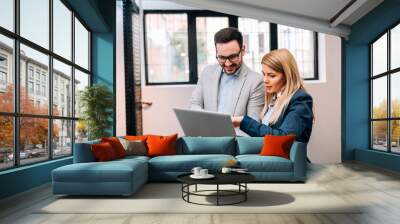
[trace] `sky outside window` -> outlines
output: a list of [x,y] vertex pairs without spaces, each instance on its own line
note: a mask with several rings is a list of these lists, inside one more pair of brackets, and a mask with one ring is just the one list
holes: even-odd
[[49,11],[49,0],[20,0],[20,31],[22,36],[31,41],[47,49],[49,48],[49,13],[45,13]]
[[13,0],[0,0],[0,26],[9,30],[12,31],[14,30],[13,25],[14,27],[13,20],[14,15],[13,4]]
[[54,37],[53,44],[54,42],[53,51],[56,53],[69,60],[71,60],[72,36],[72,12],[59,0],[53,0],[53,19],[54,17],[53,24],[53,39]]

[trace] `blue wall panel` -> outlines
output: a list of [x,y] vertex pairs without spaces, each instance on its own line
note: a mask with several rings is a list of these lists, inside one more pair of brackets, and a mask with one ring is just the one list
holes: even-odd
[[355,160],[367,163],[371,165],[380,167],[400,172],[400,155],[395,155],[391,153],[382,152],[374,150],[375,151],[364,149],[356,149],[355,152]]
[[62,159],[50,161],[38,164],[31,165],[11,170],[4,171],[0,172],[0,199],[22,192],[38,186],[42,185],[51,181],[51,171],[56,168],[62,166],[67,165],[72,163],[72,157]]
[[[109,87],[112,92],[114,96],[114,102],[115,100],[115,94],[116,96],[114,85],[115,80],[114,57],[114,33],[110,32],[111,33],[92,33],[92,69],[92,80],[93,84],[98,83],[104,84]],[[110,135],[115,135],[115,101],[113,111],[114,115],[111,119],[113,120],[113,125],[109,129]]]
[[359,147],[368,148],[369,122],[368,118],[369,110],[368,67],[368,49],[367,45],[346,45],[346,80],[345,84],[346,92],[346,142],[342,156],[344,160],[354,160],[354,153],[353,149]]
[[106,85],[112,90],[114,82],[113,74],[114,70],[113,57],[113,41],[114,37],[113,33],[92,33],[92,63],[93,83],[101,83]]
[[379,153],[369,150],[369,109],[370,100],[369,95],[369,44],[389,28],[400,21],[400,0],[386,0],[352,26],[351,34],[345,44],[345,70],[345,76],[343,92],[345,96],[344,108],[345,135],[342,154],[343,160],[356,160],[394,170],[399,170],[399,166],[393,164],[400,164],[400,157],[395,155],[385,154]]

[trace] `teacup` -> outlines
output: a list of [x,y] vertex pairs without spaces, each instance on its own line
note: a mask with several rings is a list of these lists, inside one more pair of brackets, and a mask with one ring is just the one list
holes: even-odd
[[208,169],[201,169],[200,172],[200,176],[207,176],[208,174]]
[[192,168],[191,172],[195,175],[198,176],[202,174],[200,173],[202,169],[202,167],[196,167]]
[[222,168],[221,172],[224,173],[229,173],[233,170],[231,168],[227,167],[222,167]]

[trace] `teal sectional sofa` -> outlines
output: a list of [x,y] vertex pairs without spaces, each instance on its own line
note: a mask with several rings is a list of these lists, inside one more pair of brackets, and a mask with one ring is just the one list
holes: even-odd
[[74,153],[74,163],[52,170],[52,185],[54,194],[83,195],[132,195],[143,185],[148,182],[175,181],[178,175],[189,172],[194,167],[199,166],[208,169],[212,172],[219,172],[222,167],[226,165],[228,160],[235,159],[241,168],[245,168],[256,177],[256,181],[263,182],[304,182],[306,178],[306,143],[296,142],[291,146],[290,159],[272,156],[258,156],[263,144],[263,137],[183,137],[178,139],[176,146],[177,155],[152,157],[140,156],[129,156],[116,160],[104,162],[96,162],[89,146],[100,141],[93,141],[75,144]]

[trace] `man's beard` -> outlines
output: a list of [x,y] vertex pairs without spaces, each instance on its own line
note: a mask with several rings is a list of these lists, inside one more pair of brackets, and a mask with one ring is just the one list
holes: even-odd
[[[225,73],[229,74],[233,74],[237,72],[241,65],[241,63],[236,63],[238,64],[231,64],[229,67],[224,65],[225,66],[222,66]],[[230,70],[229,68],[234,68],[234,70],[232,71],[228,71],[224,68],[228,68]]]

